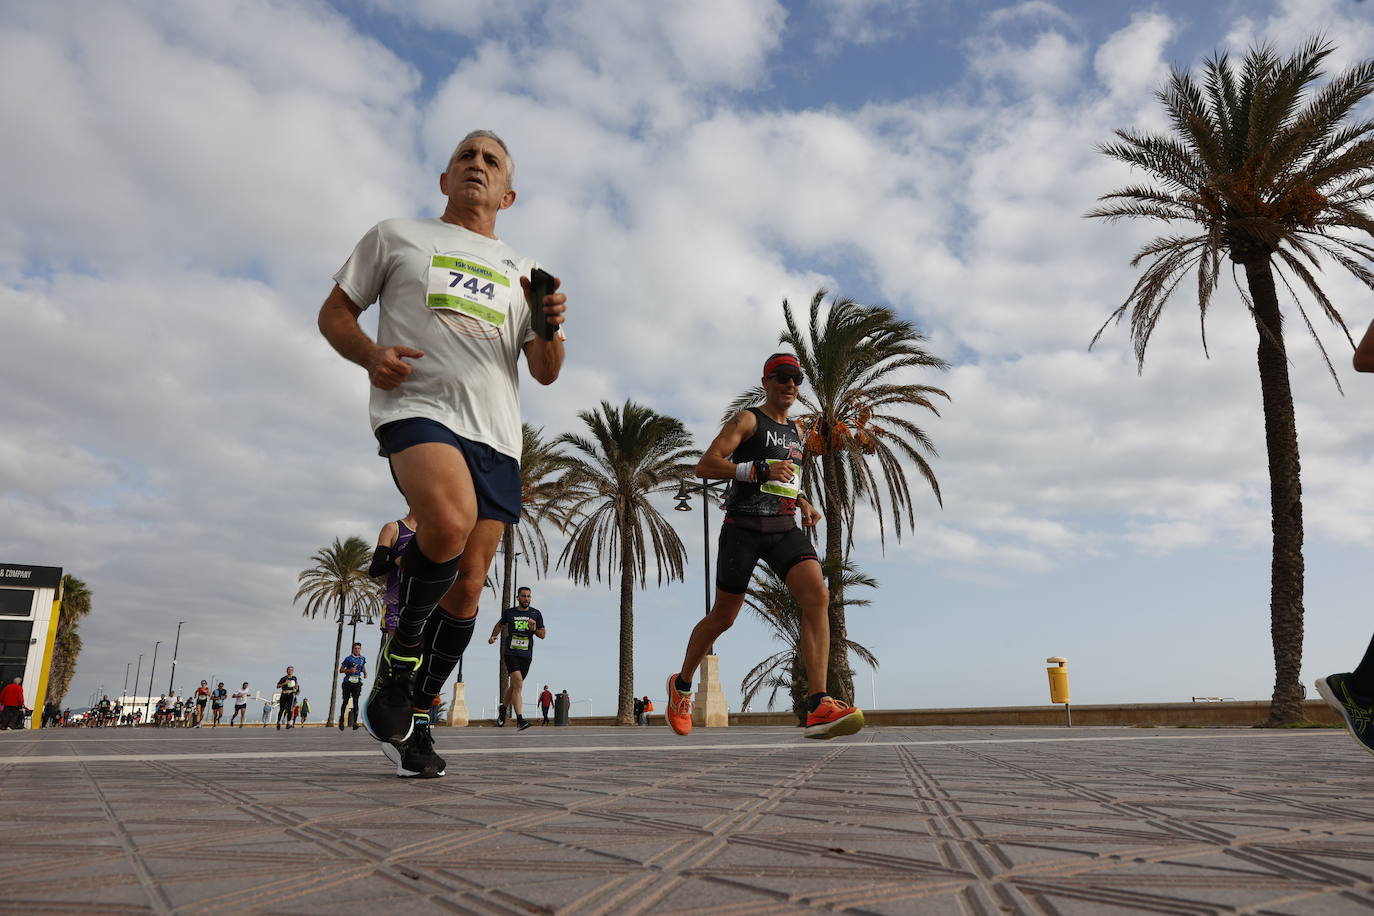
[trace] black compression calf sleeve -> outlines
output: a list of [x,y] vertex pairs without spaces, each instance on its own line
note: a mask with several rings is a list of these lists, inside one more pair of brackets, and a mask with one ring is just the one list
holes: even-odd
[[475,627],[475,618],[461,619],[452,617],[441,611],[432,614],[424,629],[424,659],[416,683],[412,699],[416,708],[428,709],[439,694],[471,640]]
[[433,611],[458,576],[459,557],[438,563],[434,562],[420,550],[418,538],[412,540],[403,555],[399,591],[399,618],[395,635],[396,641],[405,646],[414,646],[421,643],[425,624]]

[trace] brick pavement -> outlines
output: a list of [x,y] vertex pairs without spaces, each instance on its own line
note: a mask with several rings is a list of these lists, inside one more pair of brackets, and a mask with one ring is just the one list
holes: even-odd
[[536,728],[529,730],[438,729],[450,776],[436,781],[398,780],[366,735],[325,730],[71,730],[0,734],[0,823],[4,823],[6,877],[0,881],[0,913],[269,913],[700,914],[743,916],[829,910],[871,914],[1374,913],[1374,762],[1341,732],[1099,728],[876,728],[833,742],[807,742],[789,728],[705,729],[679,740],[664,728]]

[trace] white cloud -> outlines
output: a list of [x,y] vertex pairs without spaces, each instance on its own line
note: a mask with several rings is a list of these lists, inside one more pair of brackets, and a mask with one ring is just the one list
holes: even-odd
[[923,6],[922,0],[820,0],[816,5],[823,13],[829,32],[816,44],[821,53],[833,52],[837,43],[868,45],[899,38],[918,22]]

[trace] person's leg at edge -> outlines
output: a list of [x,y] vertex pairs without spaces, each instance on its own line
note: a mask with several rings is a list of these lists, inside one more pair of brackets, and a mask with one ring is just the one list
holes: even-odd
[[679,679],[678,688],[682,690],[690,689],[691,684],[697,670],[716,640],[732,627],[742,607],[745,595],[726,592],[717,587],[715,599],[710,613],[698,621],[690,635],[682,666],[678,674]]

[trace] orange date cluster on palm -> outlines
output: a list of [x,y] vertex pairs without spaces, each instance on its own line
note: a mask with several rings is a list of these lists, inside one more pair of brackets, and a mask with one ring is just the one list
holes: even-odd
[[1202,187],[1196,201],[1214,221],[1225,223],[1234,220],[1271,220],[1285,227],[1314,228],[1329,199],[1309,183],[1299,180],[1277,188],[1259,189],[1253,176],[1245,171],[1234,175],[1218,176]]
[[807,454],[816,455],[846,451],[857,447],[863,454],[872,454],[876,451],[879,438],[886,432],[882,427],[871,422],[872,410],[865,404],[856,404],[851,411],[846,411],[845,418],[837,418],[827,426],[820,415],[810,415],[800,418],[805,432],[804,439]]

